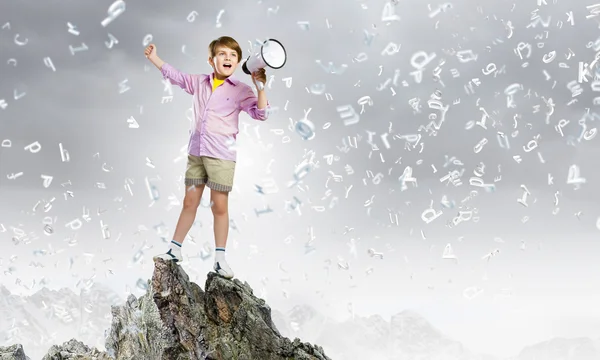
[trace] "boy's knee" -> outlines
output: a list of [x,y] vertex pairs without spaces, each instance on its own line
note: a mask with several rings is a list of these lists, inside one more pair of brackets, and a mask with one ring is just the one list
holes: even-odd
[[187,210],[195,210],[199,207],[200,203],[200,201],[199,200],[191,199],[184,199],[183,206],[184,209]]
[[213,204],[211,208],[213,215],[218,216],[222,216],[227,214],[228,212],[227,205],[225,204],[226,205],[214,203]]
[[203,191],[205,185],[198,185],[188,188],[186,192],[183,203],[183,208],[187,210],[194,210],[198,208],[200,204]]

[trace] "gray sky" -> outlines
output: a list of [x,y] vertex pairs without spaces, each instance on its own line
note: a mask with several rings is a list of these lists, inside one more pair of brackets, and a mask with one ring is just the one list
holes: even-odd
[[[593,77],[580,85],[583,92],[574,99],[567,85],[578,78],[579,61],[592,63],[599,18],[585,19],[592,1],[551,1],[539,7],[540,16],[551,19],[547,28],[529,26],[537,2],[479,5],[472,1],[457,1],[435,16],[436,4],[405,0],[393,7],[399,21],[382,21],[383,1],[242,2],[170,3],[159,1],[127,2],[126,11],[104,28],[101,23],[111,2],[0,2],[0,32],[0,96],[8,105],[0,111],[0,140],[11,139],[12,148],[0,147],[0,220],[1,250],[0,270],[16,269],[1,282],[15,292],[28,293],[22,285],[46,277],[51,287],[74,286],[79,279],[94,275],[123,295],[127,286],[134,290],[137,279],[152,276],[152,256],[166,247],[153,227],[163,222],[170,240],[181,206],[169,206],[169,196],[182,200],[183,159],[190,124],[185,115],[192,98],[175,87],[173,103],[160,103],[165,93],[159,72],[143,57],[144,37],[151,33],[161,58],[184,72],[208,73],[206,46],[217,36],[230,35],[242,45],[244,59],[255,39],[276,38],[286,46],[288,61],[283,69],[266,71],[275,78],[267,92],[270,103],[280,109],[262,124],[242,114],[235,184],[229,211],[239,230],[230,230],[227,256],[238,278],[248,281],[274,308],[284,310],[305,302],[340,319],[348,316],[347,305],[350,301],[359,315],[380,314],[386,318],[407,308],[415,309],[444,332],[474,350],[509,356],[528,344],[555,336],[600,336],[599,283],[598,203],[598,138],[578,141],[585,112],[595,113]],[[195,258],[204,243],[213,244],[211,211],[201,207],[191,241],[185,242],[186,269],[202,286],[213,261]],[[441,206],[443,195],[458,206],[474,189],[479,193],[463,205],[476,210],[479,222],[467,221],[450,228],[446,225],[459,211]],[[303,190],[286,187],[307,150],[314,150],[319,165],[303,181]],[[436,136],[418,130],[441,112],[428,108],[427,101],[437,88],[448,111]],[[372,98],[357,124],[345,126],[336,106],[352,105],[360,113],[359,98]],[[306,142],[288,127],[308,110],[317,135]],[[421,82],[416,82],[410,60],[419,50],[436,56],[424,67]],[[484,182],[497,185],[492,193],[468,184],[479,163],[485,163]],[[257,195],[253,186],[272,177],[280,191],[266,195]],[[449,171],[464,169],[461,186],[452,186],[440,181]],[[399,178],[409,165],[418,184],[402,191]],[[577,165],[585,182],[577,189],[567,181],[570,166]],[[421,134],[420,142],[408,152],[397,136]],[[144,178],[152,177],[161,197],[153,206]],[[507,107],[506,88],[517,82],[523,89],[514,94],[515,108]],[[342,139],[361,135],[357,148],[341,153]],[[420,217],[431,205],[444,214],[427,224]],[[340,74],[327,73],[317,62],[348,65]],[[13,226],[31,234],[29,242],[13,243]],[[48,215],[56,219],[54,234],[45,236],[43,221]],[[302,201],[302,215],[284,208],[295,196]],[[472,50],[478,59],[462,63],[455,51]],[[466,130],[467,123],[480,121],[485,110],[490,116],[485,129],[478,125]],[[462,292],[472,286],[484,291],[469,301]],[[510,150],[499,146],[498,131],[510,138]],[[48,213],[35,203],[54,198],[53,207]],[[60,253],[34,257],[34,251],[51,247]],[[304,254],[311,228],[316,251]],[[448,243],[459,261],[441,258]],[[145,243],[149,248],[138,264],[131,261]],[[531,45],[531,57],[522,49],[523,61],[516,50],[520,43]],[[65,225],[79,217],[83,228],[72,231]],[[24,148],[38,140],[43,149],[34,154]],[[516,201],[523,195],[522,184],[528,189],[527,208]],[[70,162],[61,162],[59,143],[69,152]],[[374,132],[375,151],[366,143],[367,131]],[[111,238],[103,239],[100,220],[110,228]],[[408,102],[419,97],[421,110],[416,114]],[[384,254],[383,260],[367,255],[369,247]],[[71,54],[69,46],[80,47],[84,42],[89,50]],[[392,123],[388,150],[381,139]],[[274,212],[257,216],[254,211],[269,205]],[[546,124],[548,98],[556,105]],[[385,175],[377,185],[366,171]],[[343,176],[342,182],[327,181],[330,172]],[[42,175],[54,176],[51,185],[44,189]],[[473,149],[484,137],[488,142],[478,154]],[[554,50],[557,58],[546,64],[542,58]],[[140,126],[128,129],[127,119],[133,116]],[[562,119],[570,121],[559,134],[555,128]],[[127,79],[128,91],[119,94],[119,83]],[[524,151],[537,134],[537,149]],[[364,31],[378,34],[367,45]],[[338,269],[337,261],[348,261],[349,270]],[[473,80],[474,94],[467,94],[464,87]],[[108,50],[109,33],[119,41]],[[240,68],[235,76],[252,84]],[[68,21],[80,32],[77,36],[68,31]],[[325,83],[325,93],[308,93]],[[591,118],[586,123],[588,131],[598,125]],[[82,218],[83,208],[90,210],[89,222]],[[45,268],[29,266],[33,260],[45,264]],[[185,20],[192,11],[198,12],[193,22]],[[335,207],[328,208],[333,196],[340,199]],[[57,71],[44,65],[49,56]],[[568,11],[573,11],[574,25],[568,22]],[[352,61],[363,52],[367,61]],[[326,155],[340,157],[330,165]],[[71,271],[68,264],[70,257],[77,258]],[[356,243],[356,253],[350,251],[351,238]],[[381,54],[397,45],[397,53]],[[14,91],[27,94],[15,101]],[[285,87],[285,78],[292,78],[292,87]],[[84,253],[95,255],[87,265]],[[324,206],[327,211],[319,212],[311,206]],[[124,187],[129,180],[133,196]],[[297,22],[309,21],[305,30]],[[368,214],[365,202],[373,200]],[[7,176],[24,173],[11,181]],[[439,81],[433,75],[439,65]],[[346,164],[355,172],[348,176]]]

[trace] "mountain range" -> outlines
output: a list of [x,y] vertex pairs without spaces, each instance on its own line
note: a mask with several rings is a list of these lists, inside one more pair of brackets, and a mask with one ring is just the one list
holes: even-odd
[[[513,357],[502,358],[487,354],[473,353],[459,342],[446,336],[415,311],[406,310],[394,315],[388,322],[378,315],[366,317],[357,316],[342,322],[337,322],[306,305],[299,305],[286,312],[271,310],[272,322],[282,336],[301,339],[310,343],[318,343],[332,359],[355,360],[375,359],[380,360],[600,360],[600,339],[582,338],[556,338],[526,347]],[[111,306],[117,306],[125,302],[117,294],[105,286],[94,283],[76,293],[68,289],[52,290],[43,288],[31,296],[19,296],[11,294],[4,286],[0,285],[0,346],[21,344],[31,359],[41,359],[52,345],[76,338],[89,346],[104,350],[107,329],[111,327]]]

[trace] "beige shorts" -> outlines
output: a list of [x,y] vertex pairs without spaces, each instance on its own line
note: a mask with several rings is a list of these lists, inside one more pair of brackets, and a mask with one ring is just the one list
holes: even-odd
[[225,160],[203,156],[200,157],[188,154],[188,161],[185,176],[185,184],[186,186],[207,184],[205,185],[212,189],[218,191],[228,192],[232,191],[235,168],[235,161]]

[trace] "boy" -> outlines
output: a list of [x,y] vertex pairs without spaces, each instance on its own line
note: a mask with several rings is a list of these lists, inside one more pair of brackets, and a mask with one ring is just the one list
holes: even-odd
[[225,250],[229,227],[228,204],[228,194],[232,190],[236,159],[236,150],[232,148],[239,132],[238,124],[240,111],[246,111],[254,120],[267,120],[269,104],[263,86],[259,86],[258,81],[264,84],[266,80],[265,69],[252,73],[252,80],[257,89],[257,97],[250,86],[232,77],[242,57],[242,51],[236,40],[226,35],[210,42],[208,63],[214,68],[212,74],[193,75],[182,72],[161,60],[157,55],[155,44],[150,44],[145,50],[145,55],[161,72],[164,78],[169,80],[171,84],[179,86],[193,97],[193,109],[194,113],[188,148],[188,159],[185,180],[186,190],[182,209],[169,250],[164,254],[155,256],[167,260],[182,261],[181,248],[184,240],[195,219],[205,185],[211,189],[211,207],[214,218],[215,254],[214,271],[230,280],[235,275],[225,260]]

